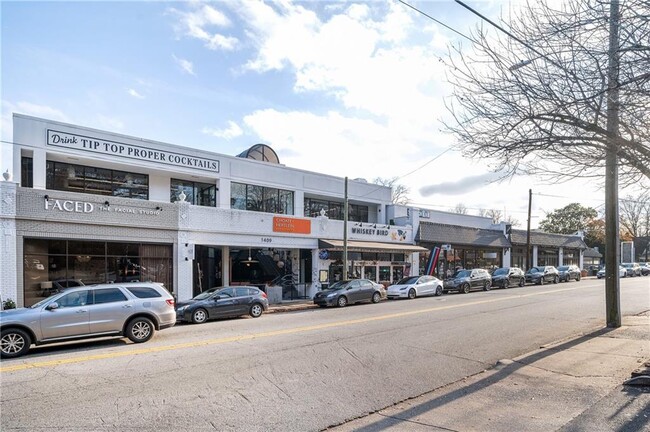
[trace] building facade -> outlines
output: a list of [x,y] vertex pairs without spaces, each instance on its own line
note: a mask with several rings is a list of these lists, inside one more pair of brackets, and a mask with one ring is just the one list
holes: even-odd
[[[14,113],[14,182],[0,182],[2,237],[0,291],[3,299],[13,298],[20,307],[34,304],[58,287],[79,284],[143,280],[163,283],[180,300],[187,299],[212,286],[250,284],[262,287],[282,286],[282,298],[311,297],[321,286],[342,277],[343,214],[345,179],[283,166],[268,146],[254,146],[238,158]],[[348,182],[349,274],[388,283],[417,271],[418,253],[425,250],[414,244],[413,227],[388,225],[385,214],[391,198],[391,188],[355,180]]]

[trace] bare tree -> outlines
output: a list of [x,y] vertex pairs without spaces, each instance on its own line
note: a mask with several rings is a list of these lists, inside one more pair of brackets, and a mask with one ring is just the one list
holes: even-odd
[[629,195],[620,201],[620,225],[622,230],[622,234],[633,239],[638,237],[647,236],[650,229],[648,226],[648,221],[650,218],[650,193],[645,192],[635,196]]
[[502,213],[500,210],[490,209],[486,211],[486,217],[487,217],[491,218],[494,224],[498,224],[501,221],[502,217]]
[[[496,170],[511,175],[515,173],[536,174],[556,182],[578,177],[594,177],[602,180],[608,137],[606,124],[607,112],[608,19],[610,2],[601,0],[575,0],[564,2],[558,7],[543,1],[530,1],[512,19],[502,20],[502,25],[523,44],[491,27],[479,27],[472,34],[472,51],[465,51],[459,46],[453,47],[447,61],[449,68],[448,78],[454,89],[452,98],[446,104],[455,121],[446,123],[447,129],[455,134],[465,155],[496,160]],[[650,0],[626,0],[621,3],[619,89],[620,136],[616,142],[621,185],[631,184],[650,177],[650,48]]]
[[410,200],[408,196],[410,192],[409,188],[404,185],[397,183],[398,178],[396,177],[388,179],[378,177],[373,180],[374,183],[379,185],[391,187],[391,200],[392,204],[405,205],[409,204]]
[[452,211],[455,213],[461,214],[465,215],[468,214],[468,210],[464,203],[458,203],[454,209]]

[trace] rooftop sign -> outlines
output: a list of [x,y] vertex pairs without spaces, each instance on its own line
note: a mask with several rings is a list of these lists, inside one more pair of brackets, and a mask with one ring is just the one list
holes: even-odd
[[122,143],[47,129],[47,145],[83,151],[93,153],[158,163],[180,167],[191,168],[218,173],[220,168],[220,162],[216,160],[163,150],[149,148],[144,146]]

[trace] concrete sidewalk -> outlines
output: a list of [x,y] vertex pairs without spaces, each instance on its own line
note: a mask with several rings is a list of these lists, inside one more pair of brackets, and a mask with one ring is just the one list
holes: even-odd
[[277,304],[270,304],[268,310],[264,313],[288,312],[318,308],[318,305],[314,304],[312,299],[306,299],[304,300],[287,300]]
[[418,397],[330,429],[336,431],[534,431],[650,431],[650,388],[623,385],[634,370],[642,367],[650,358],[650,311],[638,316],[624,317],[622,328],[614,329],[603,328],[576,338],[544,346],[537,350],[512,360],[502,360],[493,368]]

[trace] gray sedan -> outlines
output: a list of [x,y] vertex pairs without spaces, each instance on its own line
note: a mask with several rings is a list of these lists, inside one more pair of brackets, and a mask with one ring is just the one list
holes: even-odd
[[332,306],[344,307],[351,303],[356,303],[366,301],[377,303],[386,297],[386,291],[383,285],[373,282],[367,279],[354,279],[341,281],[334,283],[330,287],[319,292],[314,297],[314,303],[321,307]]

